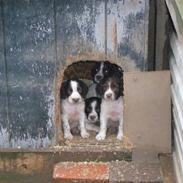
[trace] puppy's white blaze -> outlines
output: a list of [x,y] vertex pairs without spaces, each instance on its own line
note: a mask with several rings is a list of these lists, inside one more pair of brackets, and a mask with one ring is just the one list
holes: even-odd
[[100,66],[100,69],[99,74],[102,74],[103,72],[104,63],[102,62]]
[[95,108],[97,104],[96,100],[95,102],[94,100],[91,104],[92,112],[91,110],[91,114],[90,112],[88,119],[89,118],[91,121],[90,116],[95,116],[95,118],[96,118],[94,122],[98,120],[98,115],[96,111],[95,112]]
[[95,101],[94,100],[91,104],[92,109],[92,113],[96,113],[95,110],[95,109],[97,102]]
[[81,99],[81,96],[77,90],[78,83],[75,81],[71,81],[71,86],[72,90],[73,90],[71,95],[69,97],[69,102],[72,103],[73,103],[73,99],[77,99],[78,98],[80,103]]
[[105,99],[107,99],[107,95],[110,94],[112,95],[111,99],[114,100],[115,96],[113,95],[115,95],[112,89],[111,88],[111,83],[109,83],[109,88],[105,91],[104,96]]

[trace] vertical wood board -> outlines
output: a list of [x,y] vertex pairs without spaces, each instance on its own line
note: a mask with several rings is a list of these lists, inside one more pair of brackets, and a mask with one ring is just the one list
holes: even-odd
[[50,116],[50,110],[53,110],[53,93],[52,95],[55,62],[54,43],[53,1],[49,0],[43,1],[17,1],[4,1],[4,11],[5,29],[7,72],[8,77],[9,99],[9,117],[10,122],[9,129],[11,146],[15,148],[20,147],[38,147],[46,147],[51,144],[53,121],[53,116]]

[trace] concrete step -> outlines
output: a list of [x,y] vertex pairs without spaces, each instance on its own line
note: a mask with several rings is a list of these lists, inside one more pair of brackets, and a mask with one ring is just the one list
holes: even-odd
[[78,182],[97,183],[152,183],[162,183],[163,181],[161,173],[161,171],[159,163],[143,163],[135,162],[117,161],[113,161],[111,162],[61,162],[57,164],[54,166],[53,177],[53,182],[51,183],[74,183]]
[[63,144],[59,146],[55,146],[53,150],[55,152],[59,152],[61,158],[60,161],[72,161],[76,162],[81,161],[81,162],[86,161],[109,161],[120,160],[131,161],[132,159],[132,155],[133,147],[132,145],[126,137],[123,141],[116,140],[116,136],[111,136],[111,137],[99,142],[94,138],[87,139],[83,139],[79,137],[74,137],[74,139],[70,141],[65,141],[65,144]]

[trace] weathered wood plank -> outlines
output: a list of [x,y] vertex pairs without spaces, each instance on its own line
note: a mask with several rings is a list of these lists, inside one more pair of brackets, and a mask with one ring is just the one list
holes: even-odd
[[166,61],[169,60],[169,54],[166,53],[169,52],[170,47],[169,42],[170,23],[170,20],[168,10],[166,4],[167,3],[163,0],[159,0],[157,1],[156,2],[156,21],[154,22],[155,24],[156,29],[155,46],[155,58],[153,58],[155,62],[155,70],[162,70],[169,69],[169,62]]
[[174,162],[176,173],[177,181],[180,182],[182,181],[183,169],[183,158],[182,160],[183,150],[182,146],[183,142],[183,134],[182,136],[183,130],[183,108],[182,110],[183,102],[183,77],[182,73],[183,69],[183,62],[182,47],[182,43],[177,37],[174,32],[171,38],[171,46],[173,53],[173,54],[170,59],[170,69],[171,71],[173,84],[172,85],[172,100],[173,106],[174,136],[174,152],[173,154],[174,158]]
[[[177,136],[178,140],[179,139],[181,145],[183,143],[183,117],[182,112],[181,105],[179,101],[179,97],[176,91],[174,84],[173,84],[171,88],[172,90],[172,94],[173,110],[174,124],[175,128],[174,128],[176,132]],[[180,147],[182,152],[183,154],[183,147],[181,146]]]
[[128,1],[122,0],[124,1],[108,0],[107,3],[107,51],[108,57],[111,57],[119,62],[125,69],[129,71],[138,70],[147,70],[147,49],[148,45],[147,43],[148,37],[148,33],[149,1]]
[[7,147],[9,146],[9,142],[8,128],[7,112],[8,108],[7,103],[7,95],[6,78],[6,74],[5,57],[4,38],[3,27],[4,29],[3,22],[3,4],[0,0],[0,148]]
[[54,20],[53,1],[49,0],[35,1],[23,1],[18,0],[14,1],[4,1],[5,6],[4,9],[6,39],[7,61],[7,66],[9,82],[9,94],[10,116],[10,130],[9,128],[11,146],[15,148],[20,147],[24,148],[29,147],[33,148],[48,147],[51,143],[53,123],[53,95],[52,91],[53,87],[55,60]]
[[182,176],[183,174],[183,159],[182,156],[183,158],[183,153],[182,153],[180,148],[181,146],[181,145],[177,136],[177,135],[176,131],[174,131],[175,145],[175,152],[174,150],[175,154],[175,155],[178,161],[179,172]]
[[172,19],[177,33],[180,40],[181,41],[183,41],[183,3],[179,0],[166,0],[167,5]]
[[177,183],[182,183],[182,179],[183,175],[181,171],[180,173],[180,168],[179,163],[181,162],[177,159],[177,155],[175,150],[173,153],[173,158],[174,168],[175,172],[174,170],[175,174]]
[[176,6],[177,4],[177,9],[178,9],[182,20],[183,22],[183,1],[181,0],[175,0]]
[[[175,134],[176,132],[178,139],[179,137],[180,144],[183,144],[183,130],[181,126],[181,122],[182,122],[178,115],[176,111],[174,109],[173,113],[174,117],[175,129]],[[183,148],[182,146],[181,146],[180,146],[182,153],[183,151],[182,147]]]
[[[164,153],[171,153],[171,111],[170,88],[170,75],[169,71],[157,71],[155,72],[128,72],[124,74],[124,82],[125,86],[124,97],[125,104],[124,113],[124,133],[131,141],[135,147],[133,152],[134,158],[150,158],[152,154],[150,153],[155,153],[159,152]],[[138,151],[136,151],[139,147],[141,154],[138,154]],[[146,154],[147,152],[148,156]]]
[[[180,105],[183,105],[183,81],[179,72],[179,70],[175,62],[175,59],[172,57],[170,61],[170,66],[172,77],[174,87],[176,94],[178,97],[178,98]],[[183,113],[183,110],[182,111]]]
[[173,33],[170,41],[171,44],[171,48],[173,52],[176,62],[177,66],[178,66],[179,72],[182,78],[183,78],[183,73],[180,71],[183,71],[183,51],[182,53],[183,47],[183,42],[180,42],[180,40],[178,40],[176,35],[174,34],[176,33]]
[[103,0],[102,1],[96,0],[92,1],[84,0],[77,1],[67,0],[60,1],[56,0],[56,18],[57,46],[58,60],[61,65],[68,64],[68,61],[70,61],[82,59],[86,59],[90,60],[91,59],[104,58],[105,50],[105,35],[104,31],[105,15],[104,9],[105,5]]

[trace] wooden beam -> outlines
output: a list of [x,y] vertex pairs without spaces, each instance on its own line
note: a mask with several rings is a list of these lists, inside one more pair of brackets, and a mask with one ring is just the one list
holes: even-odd
[[175,27],[175,29],[177,33],[179,39],[182,40],[183,40],[183,2],[180,0],[166,0],[166,3],[168,7],[171,17],[173,21],[173,23]]

